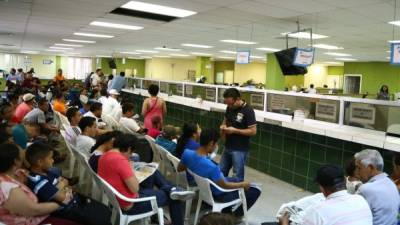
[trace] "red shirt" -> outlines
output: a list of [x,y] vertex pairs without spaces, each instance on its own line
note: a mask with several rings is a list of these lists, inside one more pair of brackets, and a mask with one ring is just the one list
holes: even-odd
[[[129,198],[137,198],[139,194],[131,192],[127,186],[124,181],[133,176],[135,176],[133,169],[128,159],[119,152],[112,151],[108,151],[100,157],[98,164],[98,175],[101,177],[117,190],[119,192],[123,195]],[[124,201],[118,198],[117,199],[121,208],[126,209],[131,208],[133,204],[129,202]]]
[[155,128],[151,128],[149,129],[148,130],[147,135],[155,139],[161,134],[161,131]]
[[28,114],[32,109],[33,108],[24,102],[20,104],[19,104],[16,109],[12,118],[12,121],[16,123],[21,123],[26,114]]

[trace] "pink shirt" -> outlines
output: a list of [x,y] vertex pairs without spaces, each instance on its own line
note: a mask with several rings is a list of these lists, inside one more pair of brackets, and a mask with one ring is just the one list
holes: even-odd
[[41,223],[48,215],[34,217],[17,215],[11,214],[7,209],[3,208],[3,204],[7,201],[11,192],[15,188],[19,188],[28,195],[31,200],[35,202],[39,202],[37,198],[28,187],[21,183],[9,177],[5,176],[0,176],[0,222],[4,223],[8,225],[37,225]]
[[[98,175],[101,177],[117,190],[119,192],[123,195],[129,198],[137,198],[139,194],[131,192],[125,182],[129,178],[135,175],[133,169],[130,163],[126,157],[119,152],[112,151],[108,151],[100,157],[98,164]],[[124,201],[118,198],[117,199],[122,209],[130,209],[133,205],[132,203]]]
[[32,109],[33,108],[24,102],[20,104],[19,104],[16,109],[12,118],[12,121],[16,123],[21,123],[26,114],[28,114]]
[[152,124],[151,119],[154,117],[159,116],[161,119],[161,123],[162,125],[164,109],[162,104],[158,104],[159,101],[161,101],[158,97],[154,99],[150,99],[149,103],[149,107],[144,119],[144,127],[148,129],[152,128]]
[[151,128],[149,129],[148,130],[147,135],[155,139],[161,134],[161,131],[155,128]]

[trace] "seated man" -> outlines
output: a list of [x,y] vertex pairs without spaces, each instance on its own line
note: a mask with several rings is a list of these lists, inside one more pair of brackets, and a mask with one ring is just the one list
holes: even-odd
[[62,114],[62,115],[66,115],[66,110],[67,108],[64,96],[64,93],[60,90],[58,90],[54,95],[53,106],[53,110],[58,112]]
[[[361,196],[349,194],[346,189],[346,181],[342,169],[337,166],[331,165],[324,165],[317,172],[316,181],[319,185],[321,191],[326,198],[327,199],[307,208],[301,224],[308,225],[372,225],[372,215],[367,202]],[[280,220],[280,225],[289,225],[289,214],[287,212]]]
[[98,102],[92,102],[90,106],[90,111],[84,114],[83,117],[91,117],[96,119],[96,123],[97,127],[101,128],[105,126],[104,121],[103,123],[101,118],[102,114],[102,104]]
[[59,132],[59,130],[56,126],[46,122],[46,118],[45,113],[49,110],[49,106],[48,102],[46,98],[43,98],[38,101],[38,107],[29,112],[24,118],[24,121],[31,123],[39,124],[43,133],[47,134],[51,132]]
[[83,117],[79,122],[79,127],[82,132],[77,138],[76,142],[76,146],[77,150],[84,154],[88,159],[90,156],[90,152],[91,148],[95,145],[95,138],[97,131],[96,121],[94,118],[90,117]]
[[[187,168],[191,170],[194,173],[205,178],[209,179],[224,189],[231,189],[244,188],[248,209],[250,209],[259,197],[262,192],[257,188],[251,186],[249,182],[234,182],[232,178],[226,178],[223,176],[219,166],[214,163],[208,156],[209,154],[213,153],[215,148],[216,148],[219,137],[219,133],[213,129],[204,129],[200,135],[200,147],[195,151],[186,149],[182,155],[180,163],[178,167],[178,171],[183,171]],[[238,198],[239,194],[238,192],[231,192],[225,193],[220,191],[213,187],[212,188],[212,193],[216,201],[223,202],[228,202]],[[238,217],[243,216],[243,208],[241,206],[233,212]],[[229,209],[228,207],[224,212]]]
[[120,94],[119,92],[114,89],[112,89],[109,91],[109,95],[107,99],[103,101],[103,113],[107,115],[109,115],[116,119],[118,122],[121,117],[121,106],[119,102],[118,103],[118,98]]
[[122,116],[120,120],[119,119],[119,123],[133,132],[140,133],[145,133],[145,130],[138,124],[134,118],[132,118],[134,115],[134,105],[131,103],[124,103],[122,106]]
[[[181,191],[177,188],[173,186],[162,176],[160,172],[156,170],[153,174],[141,183],[140,186],[133,169],[132,164],[129,160],[133,151],[131,143],[132,138],[137,143],[137,139],[134,135],[128,134],[124,134],[118,136],[114,142],[114,149],[105,152],[100,158],[98,164],[98,174],[124,196],[132,198],[156,196],[157,203],[159,207],[163,207],[169,204],[169,209],[173,225],[184,225],[182,211],[183,205],[179,200],[185,200],[193,197],[195,192],[189,191]],[[123,213],[131,215],[139,214],[147,212],[151,210],[151,204],[147,201],[133,204],[117,198]],[[153,188],[157,185],[157,189]]]
[[22,98],[23,100],[23,102],[17,106],[14,112],[14,114],[12,118],[12,121],[16,123],[21,123],[26,114],[28,114],[34,107],[36,103],[34,94],[28,93],[26,94],[24,94]]
[[400,205],[400,197],[396,186],[393,181],[389,178],[387,174],[383,172],[384,164],[383,158],[379,152],[375,150],[371,150],[367,149],[357,153],[355,155],[357,173],[363,183],[358,189],[358,193],[366,199],[371,209],[373,217],[373,225],[393,225],[397,223],[397,216]]
[[174,126],[170,125],[166,125],[163,129],[162,133],[156,138],[155,142],[159,145],[161,146],[172,154],[175,154],[176,145],[178,144],[172,140],[176,140],[177,136],[177,130]]
[[69,122],[70,122],[70,126],[65,129],[66,137],[67,141],[73,145],[74,145],[75,147],[77,138],[82,132],[79,127],[78,125],[82,117],[78,107],[71,107],[67,109],[66,116]]
[[72,192],[67,180],[51,172],[50,168],[53,166],[53,151],[50,146],[42,143],[34,143],[28,147],[26,154],[26,158],[31,166],[27,184],[32,191],[36,194],[40,202],[58,202],[62,207],[53,213],[55,215],[59,217],[75,221],[83,224],[92,225],[110,225],[111,212],[106,206],[94,200]]

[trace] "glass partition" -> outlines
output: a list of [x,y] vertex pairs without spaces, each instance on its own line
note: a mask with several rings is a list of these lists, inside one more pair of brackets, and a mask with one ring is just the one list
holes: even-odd
[[364,128],[382,131],[386,132],[386,131],[390,132],[394,125],[400,126],[400,106],[394,106],[374,104],[363,103],[355,102],[347,102],[346,100],[345,104],[344,114],[344,125],[346,125]]
[[268,98],[267,111],[282,114],[295,116],[301,118],[315,119],[328,122],[337,123],[339,122],[340,102],[339,100],[334,100],[314,98],[299,96],[295,96],[279,94],[274,94],[268,93]]
[[187,84],[185,86],[185,97],[193,98],[197,98],[199,97],[203,99],[204,100],[206,100],[206,87],[202,86],[199,86]]
[[143,80],[143,85],[142,89],[146,89],[146,91],[151,84],[159,85],[159,82],[158,81],[150,80]]

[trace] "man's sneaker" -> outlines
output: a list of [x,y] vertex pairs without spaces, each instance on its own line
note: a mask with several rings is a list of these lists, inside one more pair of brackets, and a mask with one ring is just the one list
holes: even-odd
[[195,192],[191,191],[187,191],[181,188],[177,187],[173,187],[171,190],[170,194],[170,198],[173,200],[177,200],[184,201],[194,198],[195,194]]

